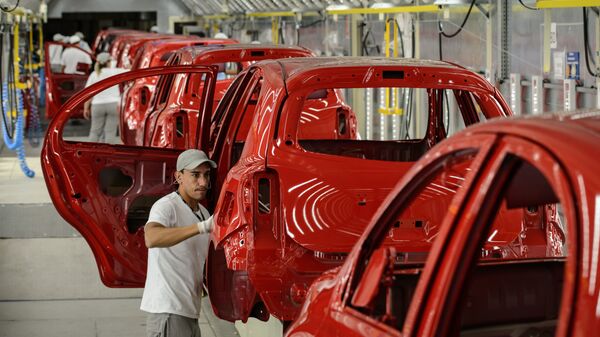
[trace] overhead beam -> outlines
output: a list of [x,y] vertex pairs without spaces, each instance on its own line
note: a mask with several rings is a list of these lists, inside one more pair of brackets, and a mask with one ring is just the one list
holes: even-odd
[[573,7],[577,8],[584,7],[593,7],[600,6],[600,0],[537,0],[536,7],[541,9],[560,8],[566,8]]
[[439,11],[439,6],[435,5],[419,5],[415,6],[402,6],[386,8],[354,8],[348,9],[330,10],[326,10],[326,13],[332,15],[343,15],[366,14],[383,14],[406,13],[435,12]]

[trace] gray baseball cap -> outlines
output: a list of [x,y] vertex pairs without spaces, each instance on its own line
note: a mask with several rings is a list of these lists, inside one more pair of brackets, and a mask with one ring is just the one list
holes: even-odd
[[217,168],[216,163],[208,158],[206,154],[203,151],[195,149],[190,149],[181,153],[178,157],[176,167],[177,171],[180,171],[186,169],[190,170],[195,168],[204,163],[208,163],[212,168]]
[[101,52],[103,53],[99,53],[96,57],[97,62],[104,64],[110,61],[111,61],[112,58],[110,54],[105,52]]

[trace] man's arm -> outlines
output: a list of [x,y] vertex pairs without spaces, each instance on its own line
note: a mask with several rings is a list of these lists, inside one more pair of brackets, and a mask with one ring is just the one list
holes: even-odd
[[204,234],[212,232],[214,225],[212,215],[208,219],[188,226],[178,227],[166,227],[156,222],[150,222],[145,225],[145,243],[147,248],[164,247],[170,247],[198,234]]
[[89,100],[84,103],[84,108],[83,115],[86,120],[89,120],[91,115],[91,100]]
[[199,234],[199,229],[196,224],[180,227],[167,227],[155,222],[150,222],[145,225],[145,243],[148,248],[165,247],[171,247],[195,235]]

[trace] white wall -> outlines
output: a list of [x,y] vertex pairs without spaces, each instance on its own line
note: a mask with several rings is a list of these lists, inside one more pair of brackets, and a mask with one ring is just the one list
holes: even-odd
[[53,0],[48,5],[48,18],[61,18],[63,12],[123,12],[146,11],[157,11],[157,22],[160,32],[167,32],[169,28],[169,16],[179,16],[190,15],[190,10],[179,0]]

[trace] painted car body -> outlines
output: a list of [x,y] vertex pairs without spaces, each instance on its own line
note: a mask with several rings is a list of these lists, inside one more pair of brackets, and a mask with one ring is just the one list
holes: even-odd
[[[124,144],[134,145],[137,131],[143,126],[144,119],[151,107],[150,102],[155,89],[158,78],[157,76],[148,76],[150,77],[140,78],[128,85],[125,85],[121,100],[120,121],[121,139]],[[198,38],[193,40],[174,40],[170,39],[166,40],[151,41],[146,43],[138,50],[138,54],[134,59],[131,70],[135,70],[153,67],[164,66],[174,51],[187,46],[196,45],[210,45],[214,44],[221,45],[238,43],[232,39],[202,39]]]
[[97,54],[101,52],[108,52],[112,43],[117,36],[130,33],[140,32],[142,31],[138,31],[129,29],[122,29],[108,28],[98,32],[92,44],[91,48],[94,53]]
[[[512,114],[498,91],[481,77],[463,68],[445,62],[373,58],[346,58],[287,59],[278,61],[265,61],[252,66],[236,80],[245,82],[246,90],[236,91],[234,82],[221,102],[214,117],[209,145],[211,156],[218,163],[216,190],[221,189],[215,209],[215,229],[207,266],[207,283],[214,309],[218,316],[227,320],[245,320],[252,315],[266,320],[269,313],[284,321],[291,321],[298,313],[308,287],[315,278],[325,271],[341,264],[367,225],[369,220],[394,185],[422,154],[446,137],[442,119],[441,90],[454,89],[466,126],[479,121],[473,102],[476,100],[486,118],[506,116]],[[376,88],[380,86],[389,87],[430,88],[428,110],[429,121],[424,139],[417,141],[359,141],[356,136],[342,135],[335,120],[318,135],[306,136],[303,121],[312,93],[337,88]],[[346,104],[341,100],[322,111],[343,111]],[[356,124],[343,113],[339,116],[349,125]],[[252,117],[244,114],[250,104],[255,111]],[[246,123],[252,127],[245,129],[239,127]]]
[[[600,234],[600,182],[597,173],[600,150],[600,112],[587,112],[565,116],[552,116],[499,120],[470,128],[443,142],[421,160],[395,187],[381,207],[343,265],[324,274],[312,284],[299,317],[290,327],[286,336],[528,336],[536,335],[559,336],[588,336],[600,327],[598,308],[600,288],[596,272],[600,268],[597,251]],[[467,175],[448,208],[452,210],[441,216],[441,227],[428,257],[417,264],[402,266],[390,261],[390,248],[382,243],[386,234],[394,227],[393,222],[419,196],[417,192],[435,169],[444,175],[443,163],[450,163],[462,150],[476,153],[471,165],[472,172]],[[519,234],[526,240],[564,226],[560,240],[565,243],[563,256],[549,253],[519,258],[501,255],[484,257],[479,249],[495,240],[488,234],[495,224],[489,214],[512,203],[527,213],[532,206],[560,202],[565,224],[547,222],[548,227],[529,227],[525,223]],[[400,255],[403,248],[396,247],[394,254]],[[367,271],[381,269],[367,277]]]
[[[143,128],[137,128],[136,144],[147,146],[177,148],[181,149],[195,146],[198,140],[194,137],[198,124],[198,108],[204,104],[195,93],[203,88],[198,87],[199,78],[185,74],[180,74],[176,76],[164,76],[158,80],[155,96],[153,98],[153,106],[144,119]],[[237,69],[235,75],[252,63],[264,60],[297,57],[306,57],[313,56],[312,52],[304,48],[295,46],[276,46],[249,44],[232,44],[216,46],[191,46],[175,51],[167,65],[218,65],[235,64]],[[212,106],[216,107],[233,79],[225,77],[217,80]],[[225,75],[225,69],[221,69],[219,74]]]
[[118,56],[116,67],[130,69],[132,65],[133,61],[138,49],[146,43],[151,41],[160,40],[174,40],[178,41],[185,40],[198,40],[199,38],[195,36],[171,35],[160,35],[156,34],[148,36],[138,37],[130,39],[123,43],[123,47]]

